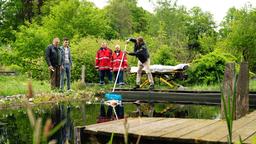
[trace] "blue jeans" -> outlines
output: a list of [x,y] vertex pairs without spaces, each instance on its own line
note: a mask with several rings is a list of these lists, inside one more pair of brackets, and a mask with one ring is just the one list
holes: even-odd
[[71,71],[70,66],[69,64],[68,64],[64,64],[64,70],[61,70],[60,86],[61,90],[65,89],[64,88],[64,82],[65,76],[66,74],[67,86],[67,90],[71,89],[70,88]]
[[100,84],[104,84],[104,80],[105,74],[107,76],[109,81],[112,82],[112,72],[109,70],[100,70],[99,73],[100,80]]
[[[120,70],[117,81],[117,84],[122,83],[123,83],[123,71]],[[114,72],[115,79],[116,77],[117,79],[117,75],[118,71]]]

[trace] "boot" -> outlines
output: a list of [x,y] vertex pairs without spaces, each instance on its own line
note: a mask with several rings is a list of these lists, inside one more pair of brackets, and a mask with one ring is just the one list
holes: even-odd
[[149,90],[153,90],[154,88],[154,84],[150,84],[149,89]]

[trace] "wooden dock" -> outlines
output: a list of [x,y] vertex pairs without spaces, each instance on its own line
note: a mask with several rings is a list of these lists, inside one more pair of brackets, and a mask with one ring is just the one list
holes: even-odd
[[[172,118],[155,118],[128,118],[129,130],[128,128],[129,138],[129,143],[135,143],[140,138],[139,144],[154,143],[227,143],[227,131],[226,122],[223,120],[190,119]],[[85,127],[76,127],[76,132],[78,137],[76,139],[76,143],[85,143],[91,140],[95,143],[96,139],[99,143],[106,143],[110,138],[112,133],[114,133],[114,138],[113,143],[123,143],[124,127],[124,119],[121,120],[113,121],[97,124],[90,125]],[[240,136],[244,143],[251,143],[252,139],[256,137],[256,111],[254,111],[240,119],[234,121],[233,126],[233,142],[238,142]]]
[[[115,93],[122,95],[123,102],[133,102],[137,100],[139,100],[142,102],[146,102],[150,101],[162,103],[166,103],[187,104],[208,105],[221,105],[221,92],[219,91],[184,91],[178,90],[180,91],[155,89],[152,91],[148,91],[148,89],[140,89],[136,90],[130,89],[117,89],[116,88]],[[256,108],[256,92],[254,91],[249,93],[249,104],[250,108]]]

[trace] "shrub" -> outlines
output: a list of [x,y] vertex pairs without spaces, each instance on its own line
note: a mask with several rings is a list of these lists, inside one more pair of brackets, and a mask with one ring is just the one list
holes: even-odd
[[227,62],[236,61],[236,58],[232,55],[228,53],[222,53],[219,51],[215,51],[196,59],[192,62],[190,69],[188,71],[188,83],[191,84],[213,84],[218,82],[218,76],[220,79],[224,79],[223,78],[225,67],[225,65]]

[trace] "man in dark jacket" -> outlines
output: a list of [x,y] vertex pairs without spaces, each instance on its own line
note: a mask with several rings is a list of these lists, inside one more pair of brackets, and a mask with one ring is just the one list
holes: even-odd
[[136,87],[134,88],[138,88],[140,87],[140,83],[142,71],[143,67],[144,68],[146,73],[148,77],[149,83],[150,81],[150,87],[148,88],[153,89],[154,87],[154,82],[150,69],[150,60],[148,51],[145,43],[142,37],[138,37],[137,39],[133,38],[129,38],[126,42],[126,43],[130,42],[130,41],[134,43],[134,52],[131,53],[127,52],[129,55],[136,56],[138,59],[138,68],[136,80]]
[[61,41],[57,37],[53,39],[53,44],[49,45],[46,50],[46,60],[48,67],[49,71],[50,69],[51,84],[51,88],[53,89],[57,88],[57,90],[60,86],[60,74],[61,58],[61,51],[59,47],[59,42]]

